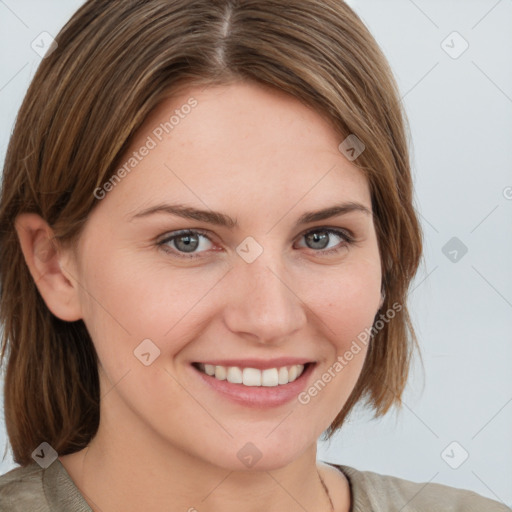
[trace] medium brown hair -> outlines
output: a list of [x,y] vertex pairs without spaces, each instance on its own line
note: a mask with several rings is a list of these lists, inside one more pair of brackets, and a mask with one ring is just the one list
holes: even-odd
[[329,438],[342,424],[355,403],[366,401],[380,417],[393,405],[400,406],[414,348],[419,348],[406,306],[407,290],[421,260],[422,235],[413,204],[413,192],[406,132],[407,121],[392,72],[376,42],[356,13],[341,0],[218,0],[87,0],[56,37],[58,47],[42,61],[21,106],[6,156],[0,207],[0,322],[3,328],[1,362],[7,354],[4,400],[6,426],[15,461],[22,466],[32,462],[31,452],[45,440],[62,456],[83,449],[95,435],[99,424],[99,386],[97,353],[83,321],[65,322],[53,315],[44,302],[27,267],[13,223],[20,212],[38,213],[51,227],[59,244],[75,244],[97,200],[93,192],[111,178],[122,154],[149,113],[182,85],[223,85],[244,79],[277,88],[295,97],[329,119],[342,140],[353,134],[365,144],[365,151],[353,162],[366,175],[369,184],[381,260],[385,299],[382,312],[396,303],[403,307],[372,337],[361,373],[353,391],[327,432]]

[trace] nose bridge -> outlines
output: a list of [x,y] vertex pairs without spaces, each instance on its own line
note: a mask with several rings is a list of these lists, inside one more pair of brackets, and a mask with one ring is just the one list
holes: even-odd
[[262,342],[267,342],[288,336],[303,326],[306,320],[303,304],[293,289],[293,283],[290,283],[289,274],[286,270],[282,255],[276,250],[271,252],[267,247],[253,262],[249,263],[242,258],[236,263],[231,276],[229,302],[226,314],[226,320],[230,329],[235,332],[243,332],[253,334]]

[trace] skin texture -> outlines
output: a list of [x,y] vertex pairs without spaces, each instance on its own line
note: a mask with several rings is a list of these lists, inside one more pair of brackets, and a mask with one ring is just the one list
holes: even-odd
[[[92,507],[104,511],[139,511],[186,510],[231,512],[331,510],[317,473],[321,470],[337,511],[349,511],[350,493],[344,475],[316,461],[316,441],[340,411],[358,379],[364,360],[365,348],[307,405],[294,400],[276,407],[252,408],[231,402],[204,384],[190,363],[214,359],[304,357],[317,362],[306,387],[318,380],[365,328],[370,328],[381,303],[381,268],[373,217],[358,211],[296,227],[300,215],[350,200],[372,209],[367,178],[337,149],[342,139],[323,116],[285,93],[242,81],[225,87],[191,88],[162,103],[139,130],[121,166],[152,137],[158,143],[99,203],[91,214],[76,250],[54,249],[48,241],[52,229],[36,214],[21,214],[15,223],[27,264],[48,307],[58,317],[66,321],[84,320],[100,359],[101,417],[98,434],[84,450],[59,458]],[[238,220],[238,228],[223,227],[163,213],[131,220],[138,211],[163,202],[222,212]],[[165,236],[184,229],[202,229],[210,239],[200,237],[195,259],[187,259],[180,239],[167,243],[168,253],[156,244]],[[198,104],[159,142],[154,130],[192,97]],[[314,243],[303,235],[327,227],[351,232],[356,241],[347,245],[339,235],[329,235],[325,244]],[[146,367],[133,352],[148,337],[160,349],[160,356]],[[264,251],[250,264],[240,257],[235,249],[248,237],[254,238]],[[263,457],[249,469],[236,455],[249,442],[255,445]],[[324,246],[341,250],[326,255]]]

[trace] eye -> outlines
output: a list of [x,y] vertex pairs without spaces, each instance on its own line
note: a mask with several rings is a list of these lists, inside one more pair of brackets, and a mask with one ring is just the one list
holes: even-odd
[[[305,238],[307,244],[310,244],[310,248],[315,249],[315,252],[318,252],[322,254],[331,254],[339,252],[353,242],[353,237],[343,230],[337,229],[320,227],[322,228],[316,228],[305,233],[300,236]],[[333,236],[340,238],[342,242],[328,248],[329,244]]]
[[[204,231],[192,230],[185,230],[183,231],[176,232],[171,236],[169,236],[160,241],[157,245],[162,248],[165,252],[185,258],[194,258],[198,257],[193,253],[199,248],[204,249],[204,244],[200,241],[204,239],[211,244],[211,241]],[[174,247],[175,248],[170,247],[169,244]]]
[[[198,253],[204,252],[208,250],[207,245],[212,243],[207,233],[200,230],[184,230],[173,233],[156,243],[160,247],[167,253],[178,257],[191,259],[201,257]],[[337,253],[354,241],[353,237],[344,230],[323,227],[321,228],[316,228],[300,235],[300,238],[305,238],[307,244],[311,245],[314,252],[325,254]],[[340,238],[342,241],[327,249],[329,242],[333,236]],[[196,249],[204,249],[199,251]],[[203,240],[207,241],[202,243]]]

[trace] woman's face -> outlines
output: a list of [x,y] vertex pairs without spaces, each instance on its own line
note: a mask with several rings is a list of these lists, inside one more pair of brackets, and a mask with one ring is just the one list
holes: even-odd
[[[118,178],[96,191],[99,203],[89,219],[78,246],[78,259],[65,267],[77,285],[81,315],[91,335],[99,357],[102,392],[102,421],[152,446],[170,446],[226,469],[250,467],[257,458],[258,469],[270,469],[286,465],[310,448],[338,414],[355,385],[366,355],[366,346],[340,369],[335,365],[365,328],[370,328],[380,304],[381,271],[377,240],[371,213],[371,197],[365,176],[337,149],[342,140],[322,116],[291,97],[258,85],[242,83],[228,86],[190,89],[159,106],[145,122],[119,167]],[[202,373],[193,363],[240,367],[227,373],[231,381],[241,377],[247,383],[231,383]],[[269,385],[286,378],[283,368],[310,361],[301,377],[287,384]],[[345,203],[358,204],[362,207],[333,216],[310,215]],[[260,374],[267,385],[256,386]],[[317,392],[307,392],[317,381]],[[263,373],[243,367],[270,370]]]

